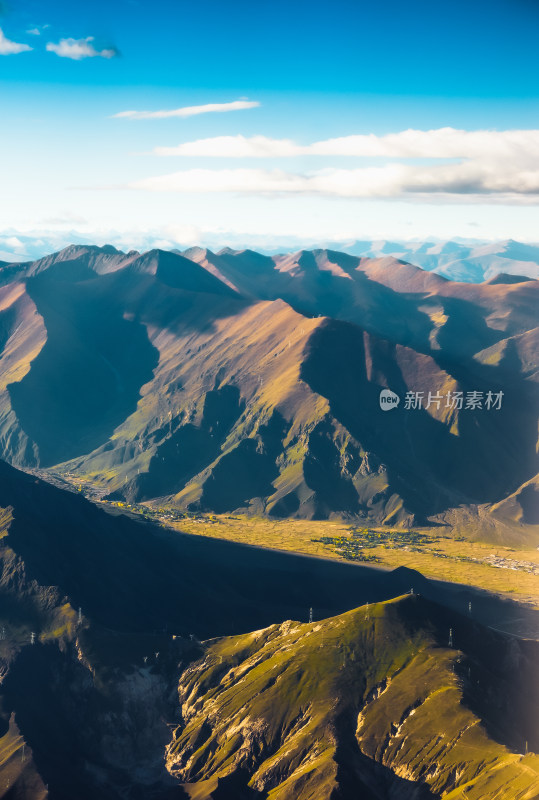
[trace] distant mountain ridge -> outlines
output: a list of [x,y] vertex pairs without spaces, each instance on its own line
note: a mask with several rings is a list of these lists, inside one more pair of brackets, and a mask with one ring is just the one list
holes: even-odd
[[[263,237],[244,236],[244,243],[233,246],[241,237],[233,236],[229,247],[223,248],[221,243],[210,236],[204,246],[217,252],[221,255],[245,249],[247,241],[252,249],[267,255],[281,255],[301,250],[326,249],[338,251],[355,256],[374,258],[392,256],[456,281],[478,283],[495,278],[497,274],[518,275],[535,279],[539,279],[539,243],[523,243],[511,239],[496,241],[485,241],[470,239],[440,240],[436,239],[418,240],[330,240],[309,244],[277,237],[272,243]],[[0,233],[0,270],[15,263],[42,261],[45,254],[58,250],[59,239],[18,235],[19,248],[12,249],[12,236],[3,238]],[[147,236],[137,246],[143,251],[163,246],[159,238]],[[65,235],[68,241],[80,241],[74,247],[93,247],[92,243],[75,233]],[[112,245],[105,245],[112,257],[123,252]],[[176,252],[189,252],[183,250],[179,247]]]
[[535,279],[539,279],[539,244],[526,244],[510,239],[505,241],[487,243],[451,241],[439,242],[420,242],[358,241],[347,244],[343,243],[340,249],[350,254],[371,257],[390,255],[396,258],[401,258],[426,270],[434,272],[452,280],[477,283],[495,278],[497,274],[517,275]]
[[[478,284],[458,283],[390,256],[367,258],[325,249],[270,256],[251,251],[189,249],[182,254],[160,250],[124,253],[112,247],[73,246],[37,261],[0,270],[0,441],[5,458],[21,467],[52,467],[75,474],[114,496],[138,500],[162,498],[181,507],[226,512],[238,509],[281,516],[326,517],[334,513],[359,516],[368,521],[407,525],[460,505],[493,504],[516,521],[535,523],[536,451],[538,281],[496,279]],[[503,407],[497,411],[452,408],[442,401],[412,411],[404,408],[407,393],[446,397],[458,392],[503,392]],[[378,397],[384,387],[398,393],[403,402],[390,415],[381,410]]]

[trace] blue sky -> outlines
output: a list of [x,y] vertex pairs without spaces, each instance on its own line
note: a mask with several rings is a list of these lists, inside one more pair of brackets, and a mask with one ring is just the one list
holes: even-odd
[[13,240],[17,233],[58,240],[74,234],[136,246],[152,239],[176,246],[219,239],[237,245],[273,238],[310,241],[318,239],[460,237],[537,239],[537,210],[539,195],[539,92],[536,44],[539,31],[539,4],[534,0],[436,3],[290,2],[180,2],[121,0],[88,4],[26,0],[0,0],[0,90],[3,123],[0,207],[0,232]]

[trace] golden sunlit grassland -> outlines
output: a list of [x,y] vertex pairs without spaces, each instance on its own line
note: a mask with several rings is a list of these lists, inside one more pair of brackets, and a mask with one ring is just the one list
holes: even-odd
[[[389,568],[404,566],[415,569],[427,577],[471,585],[539,605],[539,575],[524,570],[539,566],[539,550],[528,548],[515,548],[474,541],[455,535],[450,527],[428,529],[418,529],[408,532],[369,528],[370,547],[355,546],[355,555],[362,553],[368,564]],[[235,515],[204,515],[196,518],[187,517],[171,523],[176,529],[192,534],[230,540],[240,543],[296,552],[314,556],[341,559],[346,558],[342,550],[350,552],[350,543],[354,543],[350,523],[342,521],[314,521],[291,519],[281,520]],[[491,561],[505,562],[505,567],[494,566]],[[331,540],[325,544],[319,540],[324,538]],[[523,564],[529,567],[512,568]],[[388,542],[388,535],[395,537]]]
[[492,519],[486,528],[482,518],[456,517],[437,527],[412,529],[407,531],[385,527],[369,527],[367,535],[361,534],[362,526],[353,524],[348,520],[323,520],[279,519],[242,514],[216,514],[178,511],[175,507],[161,507],[158,500],[144,504],[110,503],[105,501],[101,504],[116,512],[139,514],[185,533],[222,539],[244,544],[339,560],[349,560],[389,569],[404,566],[418,571],[426,577],[478,587],[539,607],[539,526],[509,527]]

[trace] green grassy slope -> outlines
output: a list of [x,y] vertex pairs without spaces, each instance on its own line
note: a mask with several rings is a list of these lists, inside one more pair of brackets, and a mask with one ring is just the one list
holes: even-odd
[[[168,768],[196,798],[227,797],[225,786],[235,784],[244,795],[279,800],[323,800],[327,798],[446,797],[474,800],[532,800],[539,792],[539,756],[521,754],[505,745],[496,726],[505,712],[493,706],[473,707],[468,698],[479,680],[492,685],[501,678],[492,664],[490,674],[473,643],[473,636],[490,638],[486,632],[458,630],[463,649],[447,648],[446,616],[438,607],[416,596],[405,596],[311,624],[288,622],[247,635],[209,642],[203,659],[186,670],[178,683],[184,723],[176,730],[167,757]],[[486,647],[499,647],[500,658],[507,644],[501,640]],[[538,702],[536,685],[532,701]],[[509,728],[515,723],[507,713]]]

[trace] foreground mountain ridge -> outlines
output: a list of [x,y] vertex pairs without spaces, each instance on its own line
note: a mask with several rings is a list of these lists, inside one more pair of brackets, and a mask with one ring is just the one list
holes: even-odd
[[[536,756],[521,756],[489,738],[496,718],[505,722],[505,736],[511,727],[511,700],[491,697],[490,679],[471,641],[475,633],[465,625],[459,627],[460,646],[455,649],[443,645],[445,612],[417,596],[408,595],[380,604],[369,605],[320,622],[303,624],[290,621],[244,636],[209,641],[202,658],[184,671],[178,684],[183,720],[167,750],[167,769],[180,779],[192,798],[243,797],[270,797],[279,800],[315,798],[440,798],[483,800],[494,797],[529,800],[539,793],[539,761]],[[473,694],[485,691],[482,721],[468,706]]]
[[[454,798],[530,800],[537,795],[539,741],[536,721],[538,644],[488,629],[500,618],[529,616],[531,623],[537,613],[478,591],[431,582],[411,570],[387,571],[200,539],[106,512],[74,493],[61,490],[0,463],[0,796],[28,800],[94,800],[186,800],[241,800],[245,798],[355,798],[360,790],[367,798]],[[314,604],[314,622],[308,623],[309,603]],[[465,611],[471,597],[474,616]]]

